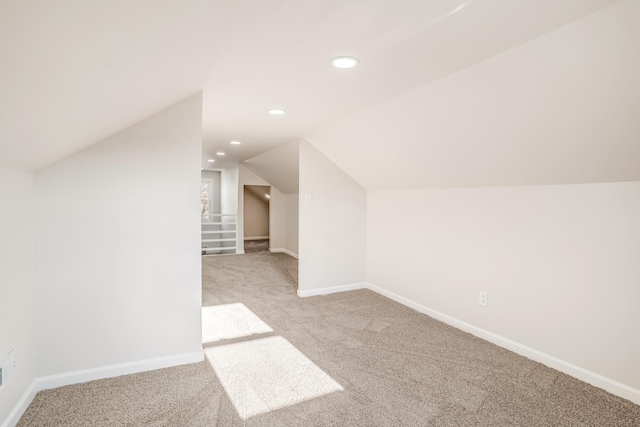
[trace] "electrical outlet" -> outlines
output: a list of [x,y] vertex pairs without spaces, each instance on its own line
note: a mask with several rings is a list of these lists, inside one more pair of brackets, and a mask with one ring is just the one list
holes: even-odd
[[488,306],[488,292],[484,291],[481,291],[479,295],[479,304],[482,306]]

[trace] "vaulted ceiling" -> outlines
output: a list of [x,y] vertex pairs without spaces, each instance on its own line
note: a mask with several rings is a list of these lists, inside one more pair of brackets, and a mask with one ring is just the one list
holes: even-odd
[[[366,188],[441,187],[589,182],[599,180],[640,179],[630,171],[630,158],[638,152],[630,145],[640,134],[627,116],[637,113],[638,86],[630,76],[638,70],[639,58],[624,54],[633,50],[634,23],[640,16],[638,0],[428,0],[99,0],[87,2],[76,0],[7,0],[0,2],[0,166],[34,171],[100,140],[196,92],[204,90],[203,131],[203,166],[226,167],[301,137],[307,138]],[[346,71],[331,67],[330,58],[350,54],[361,60],[358,67]],[[602,134],[590,130],[594,116],[611,121],[611,107],[625,117],[614,127],[601,126]],[[268,108],[286,108],[284,116],[268,115]],[[606,136],[616,140],[607,142],[615,153],[607,157]],[[583,86],[598,89],[581,97]],[[599,19],[589,20],[597,10]],[[600,166],[604,154],[607,168]]]

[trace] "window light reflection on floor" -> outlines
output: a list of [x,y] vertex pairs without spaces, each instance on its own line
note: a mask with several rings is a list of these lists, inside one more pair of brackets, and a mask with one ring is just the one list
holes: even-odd
[[212,343],[227,339],[233,339],[247,337],[258,334],[270,333],[274,331],[270,327],[248,308],[243,303],[235,303],[221,305],[202,307],[202,340],[203,344]]
[[316,398],[338,391],[344,388],[318,367],[287,340],[280,336],[271,336],[234,343],[205,348],[206,357],[213,368],[240,417],[245,419]]

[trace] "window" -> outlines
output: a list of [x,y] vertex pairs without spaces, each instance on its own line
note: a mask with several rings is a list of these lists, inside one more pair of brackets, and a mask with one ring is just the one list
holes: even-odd
[[202,222],[213,222],[213,218],[211,215],[213,212],[212,205],[212,201],[213,179],[207,178],[202,178],[201,181],[201,216]]

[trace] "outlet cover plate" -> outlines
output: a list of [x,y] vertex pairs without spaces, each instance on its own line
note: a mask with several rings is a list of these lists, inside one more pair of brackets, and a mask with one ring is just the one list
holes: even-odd
[[479,304],[482,306],[488,306],[488,292],[484,291],[481,291],[479,295]]

